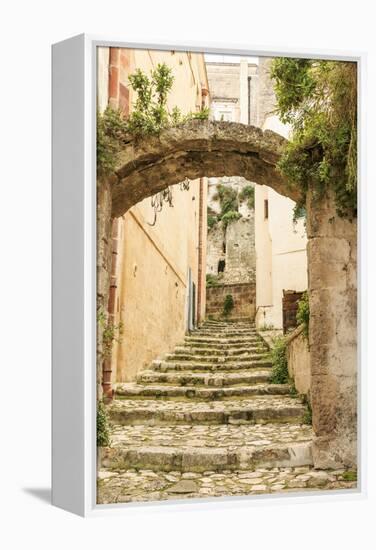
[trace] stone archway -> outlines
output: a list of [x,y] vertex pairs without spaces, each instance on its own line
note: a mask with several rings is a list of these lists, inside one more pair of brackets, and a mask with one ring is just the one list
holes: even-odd
[[[356,384],[356,344],[357,322],[356,279],[356,257],[357,233],[356,222],[337,217],[333,196],[329,194],[318,202],[309,190],[307,199],[308,271],[310,307],[311,397],[315,437],[313,449],[315,467],[325,468],[356,465],[357,447],[356,424],[357,401]],[[111,219],[122,215],[132,206],[145,198],[187,178],[226,176],[241,176],[251,181],[271,187],[279,193],[296,201],[301,197],[299,191],[289,186],[275,167],[286,140],[280,135],[251,126],[236,123],[195,120],[180,126],[164,130],[159,136],[150,136],[125,143],[115,175],[98,183],[97,264],[97,283],[98,305],[105,305],[108,296],[110,256],[109,242]],[[98,367],[98,381],[102,375]],[[97,334],[100,347],[101,334]]]

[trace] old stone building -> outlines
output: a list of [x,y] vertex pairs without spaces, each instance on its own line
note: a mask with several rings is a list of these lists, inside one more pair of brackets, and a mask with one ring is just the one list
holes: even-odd
[[[207,316],[221,316],[224,299],[228,293],[234,298],[234,307],[231,316],[252,318],[255,313],[255,270],[256,266],[254,228],[254,184],[236,175],[230,177],[208,178],[208,209],[209,223],[207,241],[207,256],[206,269],[209,283],[215,281],[215,286],[209,285],[207,291]],[[211,101],[211,119],[237,122],[256,125],[257,120],[257,65],[245,58],[235,62],[207,62],[207,69]],[[237,212],[230,221],[221,220],[223,207],[218,195],[221,188],[229,188],[233,189],[234,205],[228,212]],[[251,197],[244,196],[248,189]]]
[[[190,181],[188,190],[182,190],[179,184],[171,187],[173,208],[166,203],[155,219],[155,212],[149,197],[134,206],[123,216],[114,220],[112,230],[112,265],[110,295],[108,310],[115,327],[122,326],[122,334],[114,343],[111,358],[105,360],[103,376],[105,394],[110,395],[114,383],[133,380],[138,372],[158,356],[171,350],[187,331],[203,318],[205,310],[206,203],[206,178]],[[208,85],[203,55],[171,51],[137,50],[113,48],[98,48],[98,109],[102,111],[108,106],[120,109],[126,116],[130,113],[136,96],[130,87],[128,77],[138,68],[148,75],[160,63],[164,63],[173,70],[174,82],[168,101],[168,108],[179,107],[183,114],[200,109],[208,103]]]
[[[283,328],[283,315],[282,304],[284,291],[291,291],[300,292],[307,289],[307,239],[304,219],[297,219],[294,223],[294,201],[277,193],[271,187],[255,185],[255,236],[256,258],[256,326],[272,326],[279,329]],[[275,112],[275,98],[272,83],[269,74],[271,59],[259,57],[258,70],[258,90],[257,125],[264,130],[269,129],[288,138],[289,130],[288,126],[282,124]]]

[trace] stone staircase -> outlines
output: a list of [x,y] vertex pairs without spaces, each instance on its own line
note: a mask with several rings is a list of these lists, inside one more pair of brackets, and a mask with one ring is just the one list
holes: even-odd
[[[217,494],[205,492],[205,479],[211,476],[217,485],[225,477],[223,490],[226,494],[226,486],[235,476],[238,480],[228,494],[239,494],[239,486],[246,495],[253,489],[267,486],[242,482],[238,479],[260,479],[258,472],[282,469],[310,471],[312,463],[311,449],[312,429],[303,423],[306,408],[298,397],[291,395],[289,385],[276,385],[269,382],[271,368],[267,346],[251,324],[245,321],[231,322],[206,321],[201,327],[185,337],[184,343],[162,359],[153,361],[149,370],[141,371],[135,383],[117,384],[114,401],[108,408],[112,429],[112,446],[102,450],[100,480],[98,486],[99,502],[128,501]],[[124,476],[123,488],[117,476]],[[281,486],[276,478],[275,487]]]

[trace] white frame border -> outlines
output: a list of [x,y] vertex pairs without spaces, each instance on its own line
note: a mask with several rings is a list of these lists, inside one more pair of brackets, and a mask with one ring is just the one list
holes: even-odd
[[[83,516],[89,516],[143,513],[145,509],[160,512],[167,506],[170,511],[202,510],[269,505],[304,502],[313,503],[364,499],[366,495],[366,372],[365,364],[366,334],[364,329],[366,316],[366,254],[367,244],[365,240],[366,208],[366,160],[365,156],[366,112],[365,80],[366,76],[366,54],[362,52],[347,52],[330,50],[285,48],[202,42],[167,43],[159,40],[141,40],[137,42],[128,42],[114,38],[82,34],[53,45],[53,107],[52,118],[53,132],[52,157],[53,193],[53,292],[52,411],[52,501],[55,505]],[[96,502],[96,298],[96,49],[100,47],[113,47],[201,52],[226,55],[303,57],[358,62],[358,212],[358,448],[358,488],[351,490],[328,491],[232,497],[99,505]],[[83,234],[75,237],[81,239],[84,252],[83,263],[79,268],[80,278],[74,291],[81,295],[83,323],[80,328],[83,339],[84,364],[79,350],[75,351],[75,362],[64,363],[66,353],[61,351],[68,340],[72,313],[71,303],[59,300],[57,292],[66,279],[57,268],[64,261],[69,272],[75,257],[61,245],[65,238],[61,232],[69,227],[59,213],[71,207],[72,194],[65,198],[58,193],[62,186],[70,185],[75,200],[79,200],[83,219]],[[71,165],[72,144],[59,141],[59,132],[69,136],[74,119],[69,98],[62,86],[83,95],[80,134],[73,137],[82,154],[81,164],[71,167],[69,178],[57,170],[65,163]],[[74,420],[79,428],[73,435],[67,427],[65,397],[69,399],[72,376],[78,382],[77,393],[83,404],[82,415]],[[77,59],[83,72],[73,82],[69,71],[69,62]],[[72,486],[72,468],[68,464],[72,453],[78,457],[74,466],[76,485]],[[55,328],[63,322],[67,328],[63,335]],[[65,58],[65,74],[59,79],[60,66]],[[84,433],[83,442],[76,434]],[[77,408],[81,403],[72,403]]]

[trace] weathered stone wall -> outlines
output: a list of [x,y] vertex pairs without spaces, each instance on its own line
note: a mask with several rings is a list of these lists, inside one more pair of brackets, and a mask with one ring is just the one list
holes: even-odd
[[257,100],[258,66],[244,59],[237,63],[222,63],[208,62],[206,66],[209,84],[211,99],[211,112],[213,117],[217,120],[224,120],[240,122],[252,124],[257,124]]
[[254,211],[252,210],[247,218],[241,218],[232,222],[227,226],[226,233],[226,266],[223,281],[229,283],[255,282],[255,268],[256,260],[254,240]]
[[310,312],[309,336],[311,360],[311,396],[313,416],[313,427],[315,435],[313,454],[315,467],[322,468],[337,467],[339,464],[355,468],[357,460],[357,265],[357,227],[356,220],[350,221],[337,215],[333,196],[327,196],[320,201],[309,192],[307,204],[308,266]]
[[267,118],[272,115],[275,110],[275,98],[274,89],[269,75],[270,71],[271,58],[263,57],[259,57],[258,78],[258,100],[257,125],[262,128]]
[[283,317],[283,332],[284,334],[293,328],[297,327],[297,320],[298,304],[303,295],[303,292],[298,292],[291,290],[287,290],[283,289],[282,307]]
[[[239,201],[239,212],[242,217],[229,223],[226,228],[220,221],[208,230],[207,241],[207,265],[206,274],[218,275],[221,283],[229,284],[255,281],[256,258],[255,247],[254,218],[255,214],[254,209],[248,207],[247,200]],[[223,177],[221,178],[210,178],[209,185],[208,205],[211,210],[218,213],[220,210],[219,201],[215,199],[218,185],[226,185],[240,193],[246,186],[253,185],[242,177]],[[218,267],[219,261],[224,261],[224,272],[218,273]]]
[[299,394],[307,395],[309,402],[310,400],[311,378],[310,353],[307,340],[303,333],[303,327],[300,325],[286,337],[288,366],[289,375],[294,381],[295,387]]
[[[111,182],[107,179],[97,180],[97,254],[96,258],[97,284],[97,311],[103,314],[107,314],[110,283],[111,259],[112,252],[111,247],[111,228],[112,220],[111,216],[112,198],[112,191]],[[97,322],[97,386],[98,398],[102,398],[102,393],[103,333],[104,328],[103,323]]]
[[241,284],[230,284],[207,287],[206,296],[206,316],[209,317],[218,318],[223,316],[223,308],[226,296],[228,294],[232,295],[234,302],[234,307],[228,318],[245,318],[253,320],[255,313],[255,287],[254,283],[245,283]]

